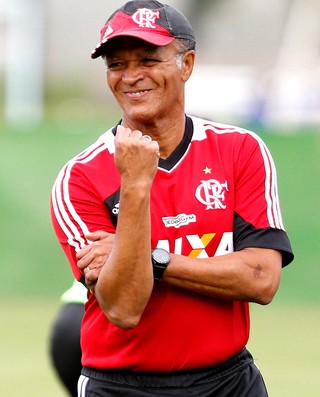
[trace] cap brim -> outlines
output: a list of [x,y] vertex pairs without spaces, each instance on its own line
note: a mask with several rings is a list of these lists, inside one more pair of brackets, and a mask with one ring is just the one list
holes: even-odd
[[106,45],[113,39],[117,37],[121,37],[125,36],[134,37],[155,45],[158,46],[164,46],[169,44],[175,40],[175,38],[171,36],[162,35],[158,33],[146,32],[141,30],[137,31],[131,30],[127,32],[123,31],[113,35],[110,35],[107,40],[101,42],[95,47],[91,53],[91,58],[93,59],[97,58],[101,56],[105,50]]

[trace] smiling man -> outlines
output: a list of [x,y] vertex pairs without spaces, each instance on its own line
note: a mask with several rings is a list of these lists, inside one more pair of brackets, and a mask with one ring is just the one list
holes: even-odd
[[[168,127],[172,128],[172,121],[164,116],[170,114],[179,117],[182,127],[184,123],[184,114],[180,112],[184,105],[184,85],[191,73],[195,54],[193,50],[188,52],[188,48],[195,48],[192,44],[175,41],[164,46],[157,46],[133,37],[118,37],[110,41],[107,52],[102,56],[106,60],[108,85],[123,111],[123,124],[134,129],[146,129],[146,124],[153,125],[155,120],[168,122]],[[178,144],[182,139],[181,128],[179,136],[175,137]],[[136,124],[140,119],[141,127]]]
[[92,52],[92,58],[103,57],[107,71],[107,83],[122,111],[122,119],[92,145],[66,164],[57,177],[53,190],[51,203],[53,224],[58,238],[68,258],[75,277],[87,285],[89,292],[81,333],[82,362],[83,368],[78,387],[79,396],[120,396],[133,397],[170,396],[265,397],[267,393],[262,377],[246,347],[250,332],[249,301],[264,305],[271,302],[279,286],[282,267],[293,261],[293,253],[281,217],[274,163],[266,146],[256,134],[240,128],[221,124],[184,114],[184,87],[191,75],[195,60],[195,37],[190,23],[178,10],[155,1],[131,1],[113,13],[102,29],[100,42]]

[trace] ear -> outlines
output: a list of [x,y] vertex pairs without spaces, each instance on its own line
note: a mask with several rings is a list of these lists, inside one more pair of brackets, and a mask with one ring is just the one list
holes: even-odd
[[181,75],[182,81],[185,82],[188,80],[192,73],[194,64],[195,62],[195,52],[194,50],[190,50],[185,53],[182,60]]

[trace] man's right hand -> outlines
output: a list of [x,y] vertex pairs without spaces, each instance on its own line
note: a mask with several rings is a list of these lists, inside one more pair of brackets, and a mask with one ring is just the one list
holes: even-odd
[[119,125],[117,129],[115,144],[115,163],[122,177],[122,184],[127,183],[130,185],[151,187],[154,177],[156,173],[159,160],[159,143],[147,135],[143,135],[141,131],[135,130],[133,131],[129,128]]

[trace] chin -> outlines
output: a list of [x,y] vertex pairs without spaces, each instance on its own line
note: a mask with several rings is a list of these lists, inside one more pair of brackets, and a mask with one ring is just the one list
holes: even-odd
[[145,111],[141,112],[127,112],[126,114],[127,118],[128,118],[134,122],[141,123],[143,124],[151,121],[154,120],[155,116],[152,112],[151,114],[150,111]]

